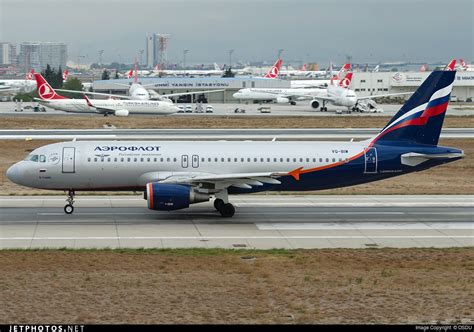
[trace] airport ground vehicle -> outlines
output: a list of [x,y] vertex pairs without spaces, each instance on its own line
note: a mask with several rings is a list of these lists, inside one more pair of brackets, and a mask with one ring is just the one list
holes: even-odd
[[214,111],[214,110],[213,106],[209,105],[207,106],[206,107],[206,111],[204,112],[209,113],[213,113]]
[[271,113],[271,107],[266,106],[262,106],[257,109],[257,110],[261,112],[259,113]]

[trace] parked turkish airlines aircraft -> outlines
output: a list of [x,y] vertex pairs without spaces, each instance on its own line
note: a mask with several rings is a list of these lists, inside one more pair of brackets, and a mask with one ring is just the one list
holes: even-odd
[[327,94],[323,95],[321,94],[313,97],[313,101],[311,102],[311,106],[316,109],[321,106],[321,111],[327,111],[326,103],[329,103],[335,106],[347,107],[348,111],[358,111],[363,112],[363,108],[358,106],[359,101],[383,97],[396,96],[411,94],[411,92],[397,93],[386,94],[358,97],[354,91],[349,88],[353,75],[350,71],[337,85],[330,84],[326,90]]
[[36,82],[33,78],[34,70],[32,70],[26,74],[25,79],[0,79],[0,93],[11,94],[15,94],[21,92],[29,92],[33,91],[36,87]]
[[235,208],[229,201],[228,194],[253,193],[267,191],[307,191],[343,187],[385,179],[427,169],[463,158],[463,150],[438,145],[442,125],[450,98],[455,75],[453,71],[434,71],[421,85],[399,111],[376,136],[368,140],[357,142],[279,141],[188,141],[74,141],[50,144],[35,149],[23,160],[10,167],[6,174],[9,180],[20,185],[34,188],[67,191],[68,196],[64,211],[72,214],[75,192],[112,190],[143,191],[149,208],[153,210],[176,210],[188,208],[190,204],[208,201],[211,197],[215,197],[214,206],[223,217],[234,216]]
[[291,87],[293,88],[314,87],[318,87],[325,88],[330,85],[332,80],[333,85],[334,84],[338,84],[339,80],[350,70],[351,70],[351,64],[345,63],[338,72],[334,72],[331,68],[329,71],[334,74],[331,75],[333,75],[331,79],[327,80],[292,80],[291,83]]
[[90,100],[86,97],[83,99],[70,99],[60,95],[50,86],[40,74],[35,73],[34,75],[37,82],[39,99],[35,98],[40,104],[55,109],[67,112],[80,113],[97,113],[105,115],[127,116],[130,114],[170,114],[175,113],[179,110],[172,102],[164,101],[138,100],[115,100],[111,99],[105,100]]
[[[306,85],[308,86],[293,87],[293,80],[291,83],[292,87],[287,89],[282,88],[278,89],[266,88],[249,88],[241,89],[232,95],[235,99],[268,102],[274,102],[282,104],[290,103],[290,104],[295,105],[296,101],[312,99],[317,96],[327,96],[327,91],[326,87],[321,85],[322,80],[312,81],[313,82],[318,82],[318,84]],[[326,82],[329,84],[335,84],[339,81],[340,75],[345,74],[350,68],[350,64],[345,64],[333,79]]]
[[458,59],[460,60],[460,64],[458,70],[463,71],[472,71],[474,70],[472,66],[465,63],[465,62],[462,58]]

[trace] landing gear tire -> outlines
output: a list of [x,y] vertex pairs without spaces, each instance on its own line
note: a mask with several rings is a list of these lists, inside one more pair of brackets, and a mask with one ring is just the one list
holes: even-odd
[[230,203],[226,203],[228,204],[223,204],[218,211],[219,211],[222,217],[231,217],[235,214],[235,210],[234,206]]
[[218,211],[220,211],[221,207],[224,205],[224,201],[221,199],[215,199],[214,204],[215,209]]
[[74,209],[73,205],[69,204],[67,204],[66,206],[65,204],[64,211],[67,214],[72,214],[74,210]]

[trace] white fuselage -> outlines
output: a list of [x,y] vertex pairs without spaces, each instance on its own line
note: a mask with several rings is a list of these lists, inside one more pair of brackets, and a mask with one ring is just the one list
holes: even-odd
[[355,106],[357,103],[357,97],[354,91],[350,89],[341,87],[339,86],[332,86],[330,85],[327,90],[327,95],[328,97],[334,99],[330,102],[336,106],[342,106],[350,108]]
[[18,91],[25,92],[30,92],[36,89],[36,81],[34,80],[17,80],[11,79],[13,80],[0,80],[0,91],[3,89],[18,89]]
[[66,112],[83,113],[108,113],[99,111],[95,108],[101,108],[101,107],[117,111],[120,110],[127,110],[131,114],[170,114],[175,113],[179,110],[173,103],[162,101],[140,100],[110,100],[96,99],[92,100],[94,107],[90,107],[87,103],[85,99],[54,99],[50,100],[37,100],[42,104],[48,107]]
[[326,95],[326,89],[322,88],[292,88],[284,89],[250,88],[245,88],[247,89],[242,89],[233,94],[234,99],[249,100],[259,100],[263,101],[272,100],[276,101],[279,99],[286,98],[294,100],[312,99],[308,96],[315,96]]
[[34,150],[29,157],[36,155],[36,161],[26,159],[18,163],[8,171],[8,176],[16,183],[30,187],[49,189],[59,189],[72,188],[77,190],[122,189],[144,187],[148,182],[165,180],[169,177],[182,175],[187,177],[195,175],[268,172],[280,172],[285,173],[301,167],[308,169],[329,165],[346,160],[362,151],[367,144],[360,142],[290,142],[220,141],[208,142],[184,141],[180,142],[162,141],[77,141],[50,144]]

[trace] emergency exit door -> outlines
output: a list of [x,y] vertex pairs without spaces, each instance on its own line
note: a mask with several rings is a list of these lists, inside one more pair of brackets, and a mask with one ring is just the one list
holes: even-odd
[[188,155],[182,155],[182,168],[188,168],[189,164]]

